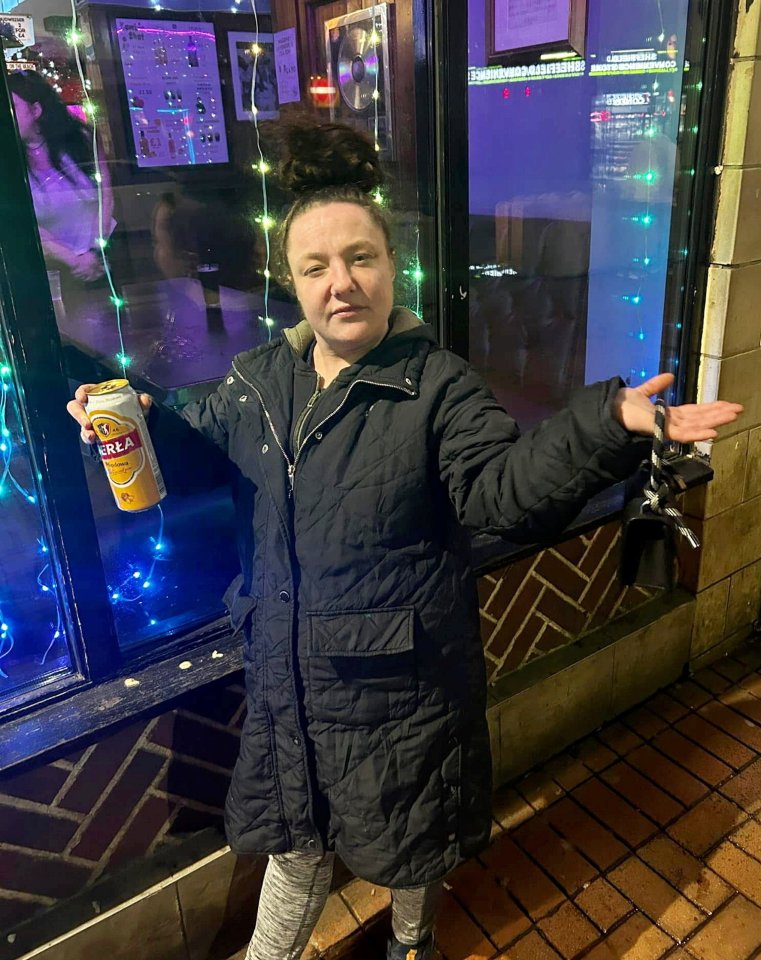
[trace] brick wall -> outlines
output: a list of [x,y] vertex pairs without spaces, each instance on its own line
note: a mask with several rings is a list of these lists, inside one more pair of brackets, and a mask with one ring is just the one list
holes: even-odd
[[709,270],[708,297],[700,358],[699,400],[727,399],[744,403],[747,412],[713,444],[712,461],[717,478],[708,488],[688,496],[686,508],[704,543],[699,563],[692,562],[686,583],[697,594],[697,610],[691,657],[695,667],[716,658],[748,636],[749,626],[761,610],[761,312],[758,307],[761,289],[761,4],[741,2],[731,64],[714,239]]
[[556,547],[505,567],[481,579],[479,583],[481,625],[486,655],[488,676],[491,683],[531,661],[570,643],[605,623],[611,622],[653,598],[654,592],[636,588],[623,588],[617,578],[620,549],[620,522],[608,524]]
[[140,720],[54,762],[0,777],[0,931],[11,927],[82,891],[106,874],[127,863],[150,855],[160,848],[180,844],[187,835],[212,826],[221,829],[224,798],[237,751],[244,708],[243,690],[236,682],[192,694],[179,707],[151,720]]

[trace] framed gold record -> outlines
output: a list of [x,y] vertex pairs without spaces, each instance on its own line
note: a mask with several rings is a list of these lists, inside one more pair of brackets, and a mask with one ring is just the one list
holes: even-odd
[[329,85],[338,92],[331,110],[331,119],[347,123],[368,133],[379,144],[381,158],[387,160],[394,159],[394,136],[390,98],[391,90],[391,76],[389,52],[389,4],[379,3],[366,9],[326,21],[324,25]]

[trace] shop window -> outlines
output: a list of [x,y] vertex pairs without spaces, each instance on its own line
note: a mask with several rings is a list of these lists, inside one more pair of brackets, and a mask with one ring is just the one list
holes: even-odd
[[[688,254],[683,236],[694,179],[695,130],[684,122],[700,95],[700,63],[686,57],[691,10],[688,0],[594,0],[573,4],[577,18],[586,6],[587,26],[583,44],[531,55],[531,44],[555,38],[558,24],[533,12],[517,32],[516,49],[496,64],[489,57],[489,18],[503,17],[509,0],[469,0],[470,293],[469,328],[470,360],[482,371],[502,403],[527,428],[563,406],[574,387],[618,374],[634,387],[663,369],[679,374],[683,270]],[[529,6],[516,4],[510,15],[525,19]]]
[[[394,209],[398,271],[397,301],[432,321],[427,278],[433,267],[427,107],[419,116],[417,102],[426,103],[414,40],[426,26],[409,4],[259,0],[137,0],[133,4],[83,3],[74,8],[67,0],[27,0],[17,12],[10,6],[5,52],[9,86],[36,219],[65,367],[71,385],[123,377],[161,403],[177,408],[214,390],[235,354],[264,343],[300,318],[292,296],[275,281],[271,236],[288,201],[272,178],[277,127],[295,116],[344,121],[363,129],[375,142],[389,179],[375,200]],[[141,656],[224,614],[221,597],[237,568],[234,512],[227,487],[188,496],[172,496],[142,514],[117,510],[101,464],[82,451],[97,539],[92,551],[100,566],[121,658]],[[13,654],[0,638],[0,666],[14,664],[0,679],[0,699],[17,684],[72,665],[64,629],[54,638],[46,623],[56,619],[39,605],[35,610],[46,624],[17,632]],[[35,594],[44,559],[32,549],[20,559],[9,552],[3,537],[0,564],[21,563],[20,590]],[[39,509],[13,494],[13,514],[23,526],[25,547],[45,542]],[[24,597],[0,593],[3,615],[22,617]],[[54,640],[48,653],[37,648],[50,637]],[[84,649],[99,638],[84,636]]]
[[22,414],[19,389],[3,332],[0,326],[0,521],[3,548],[0,552],[0,691],[7,696],[17,695],[32,684],[70,675],[76,666],[70,645],[70,621],[65,594],[59,572],[38,471]]

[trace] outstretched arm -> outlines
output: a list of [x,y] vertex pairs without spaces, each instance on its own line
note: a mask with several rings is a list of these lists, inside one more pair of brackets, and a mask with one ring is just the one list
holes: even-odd
[[[464,364],[445,386],[435,426],[440,473],[461,524],[472,530],[504,534],[519,542],[545,542],[559,535],[592,496],[614,483],[632,475],[650,450],[645,438],[653,434],[654,412],[647,393],[664,391],[673,380],[666,374],[636,389],[626,388],[618,378],[584,388],[574,394],[567,408],[523,436],[478,375]],[[733,421],[741,409],[734,403],[670,409],[668,438],[684,442],[713,437],[717,426]]]

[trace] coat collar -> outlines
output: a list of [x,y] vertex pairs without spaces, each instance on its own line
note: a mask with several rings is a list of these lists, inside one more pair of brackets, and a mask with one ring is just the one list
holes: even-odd
[[[349,381],[361,373],[364,379],[370,378],[380,385],[387,385],[417,392],[427,349],[421,352],[418,348],[420,342],[435,343],[432,328],[410,310],[403,307],[395,307],[391,315],[389,335],[375,348],[356,363],[341,372],[338,379]],[[283,337],[293,351],[297,365],[303,361],[314,339],[314,333],[307,321],[303,320],[295,326],[284,330]]]
[[[389,335],[386,340],[426,325],[413,311],[402,307],[395,307],[391,314]],[[313,329],[306,320],[302,321],[293,327],[284,329],[283,336],[298,356],[303,356],[315,338]]]
[[[368,378],[381,385],[419,392],[420,377],[429,351],[436,341],[432,328],[411,311],[402,307],[395,307],[390,318],[390,334],[378,346],[359,361],[339,374],[337,381],[349,383],[361,372],[363,378]],[[279,377],[272,379],[272,374],[303,365],[306,370],[305,356],[315,334],[305,320],[293,327],[284,329],[281,336],[269,343],[237,356],[236,365],[258,381],[258,386],[274,390]],[[291,387],[290,378],[286,377],[287,383],[280,383],[280,390],[289,392]]]

